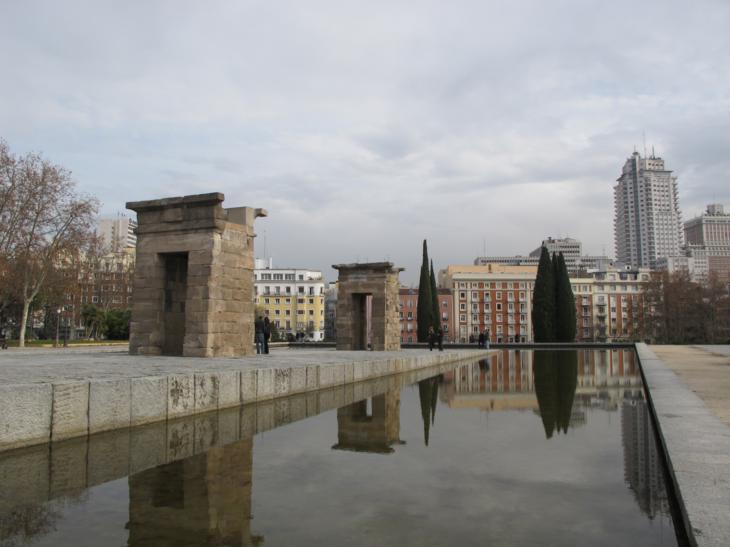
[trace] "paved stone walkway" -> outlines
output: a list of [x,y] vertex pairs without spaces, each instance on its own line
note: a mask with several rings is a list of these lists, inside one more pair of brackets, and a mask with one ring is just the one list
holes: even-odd
[[712,412],[726,424],[730,426],[730,345],[700,346],[687,346],[653,345],[649,347],[668,367],[672,369],[687,386],[700,397]]
[[[409,349],[396,352],[339,351],[332,349],[273,348],[269,355],[256,355],[240,358],[188,358],[164,356],[130,356],[124,346],[53,349],[14,349],[0,352],[0,385],[36,383],[48,383],[73,380],[105,380],[201,372],[226,371],[247,369],[299,367],[373,361],[401,357],[405,358],[428,354],[428,350],[418,349]],[[446,354],[466,351],[464,350],[447,350],[442,353]]]

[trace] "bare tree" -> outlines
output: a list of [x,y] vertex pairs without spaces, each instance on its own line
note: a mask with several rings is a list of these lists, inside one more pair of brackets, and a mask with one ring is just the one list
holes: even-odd
[[18,300],[22,305],[20,322],[19,345],[24,347],[29,308],[54,271],[62,269],[93,235],[93,220],[98,207],[96,199],[78,195],[69,171],[33,153],[20,157],[14,157],[3,142],[0,146],[0,251],[1,276],[14,279],[13,288]]

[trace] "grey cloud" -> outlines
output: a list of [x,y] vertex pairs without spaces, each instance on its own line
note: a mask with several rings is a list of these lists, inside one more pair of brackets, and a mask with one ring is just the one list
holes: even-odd
[[356,6],[337,2],[208,4],[153,2],[112,6],[74,2],[37,6],[32,2],[9,4],[0,23],[0,46],[6,54],[4,80],[13,83],[0,90],[0,135],[17,151],[37,150],[74,171],[82,189],[98,194],[108,211],[123,209],[124,201],[200,191],[224,191],[229,203],[268,207],[271,216],[259,223],[276,261],[322,268],[345,259],[388,256],[409,270],[402,277],[408,283],[417,279],[421,239],[428,236],[438,268],[450,262],[468,263],[486,247],[491,254],[526,253],[543,238],[561,231],[583,240],[585,249],[612,251],[612,187],[624,161],[641,142],[643,131],[678,176],[685,219],[713,199],[730,205],[728,137],[730,81],[726,68],[730,3],[706,0],[690,10],[679,0],[636,3],[567,1],[559,6],[537,0],[517,3],[464,1],[450,4],[424,1],[417,10],[407,1]]

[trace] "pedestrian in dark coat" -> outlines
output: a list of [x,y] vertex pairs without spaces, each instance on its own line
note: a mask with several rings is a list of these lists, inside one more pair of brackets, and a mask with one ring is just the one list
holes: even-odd
[[480,332],[479,334],[478,341],[478,345],[480,348],[485,346],[485,336],[484,332]]
[[264,352],[264,324],[263,317],[259,316],[255,321],[255,337],[256,351],[258,355]]
[[264,318],[264,325],[263,329],[264,339],[264,353],[269,355],[269,341],[271,334],[271,324],[268,316]]
[[444,334],[442,328],[439,326],[436,332],[436,336],[438,341],[438,347],[439,351],[443,351],[443,338]]
[[429,326],[428,333],[428,338],[429,350],[432,351],[434,346],[435,338],[435,332],[433,326]]

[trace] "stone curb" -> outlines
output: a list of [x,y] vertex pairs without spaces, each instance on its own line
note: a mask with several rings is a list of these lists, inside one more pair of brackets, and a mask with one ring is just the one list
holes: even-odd
[[486,356],[490,350],[473,350],[437,352],[377,359],[376,352],[366,353],[367,361],[349,362],[288,367],[211,371],[118,379],[12,385],[0,387],[0,451],[75,438],[97,433],[173,419],[254,402],[271,400],[414,370]]
[[645,343],[636,343],[636,351],[646,388],[649,405],[655,421],[658,436],[661,443],[688,538],[693,547],[725,547],[730,545],[730,434],[730,428],[717,418],[707,407],[702,400],[683,383],[676,374],[657,357]]

